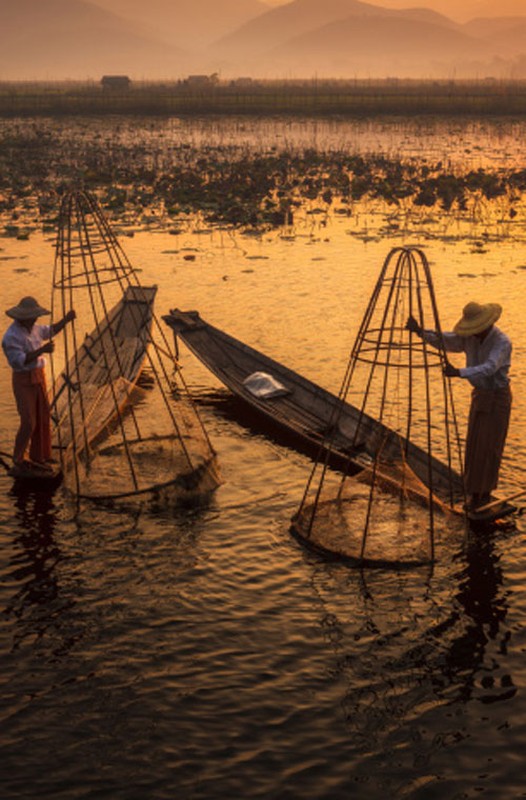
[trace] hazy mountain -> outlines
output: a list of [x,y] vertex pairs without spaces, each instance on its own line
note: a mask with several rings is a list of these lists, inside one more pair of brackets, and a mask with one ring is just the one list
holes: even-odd
[[[456,22],[466,22],[475,17],[518,16],[526,14],[526,5],[525,0],[424,0],[425,6],[449,17]],[[379,4],[390,9],[404,9],[413,4],[410,0],[379,0]]]
[[268,10],[268,6],[260,0],[147,0],[94,0],[102,7],[152,29],[159,38],[170,44],[175,44],[188,49],[202,48],[226,34]]
[[[258,0],[47,0],[0,0],[0,79],[30,79],[99,78],[106,73],[126,73],[132,78],[177,80],[191,72],[210,73],[218,70],[224,78],[246,75],[257,77],[333,77],[376,76],[472,77],[495,74],[511,75],[516,66],[526,61],[526,0],[456,0],[457,6],[499,10],[500,17],[474,19],[463,25],[436,11],[440,3],[451,4],[454,0],[428,0],[432,7],[394,9],[390,0],[391,8],[359,0],[295,0],[273,8]],[[201,53],[191,52],[214,37],[214,44]],[[519,3],[521,12],[507,18],[502,16]],[[184,49],[174,43],[184,41]]]
[[294,38],[272,50],[267,57],[277,71],[294,73],[302,69],[301,65],[308,62],[311,73],[323,77],[338,75],[400,76],[404,77],[417,75],[432,77],[448,75],[454,67],[482,59],[487,56],[487,48],[483,42],[447,25],[437,24],[401,12],[374,16],[352,16]]
[[[215,43],[210,52],[224,75],[249,74],[264,77],[351,77],[355,76],[442,77],[475,77],[483,75],[510,76],[523,53],[526,64],[526,31],[520,20],[510,22],[496,16],[485,22],[479,20],[463,25],[440,13],[436,9],[441,0],[429,0],[435,8],[396,8],[355,0],[294,0],[287,4],[273,8]],[[472,0],[473,7],[497,9],[515,5],[515,0]]]
[[143,33],[141,26],[112,14],[85,0],[0,0],[0,79],[98,78],[105,73],[128,73],[132,78],[173,75],[179,68],[184,67],[185,53]]
[[373,26],[382,18],[390,18],[399,15],[414,19],[418,19],[447,28],[456,27],[451,20],[429,9],[418,8],[401,11],[395,11],[358,0],[295,0],[289,4],[271,9],[262,16],[250,21],[214,44],[213,51],[219,55],[227,54],[231,57],[246,57],[264,53],[304,34],[315,31],[322,27],[334,22],[351,18],[369,18],[369,24]]
[[475,36],[486,41],[487,45],[503,54],[519,53],[526,54],[526,15],[519,17],[481,18],[472,20],[463,26],[463,30],[470,35]]

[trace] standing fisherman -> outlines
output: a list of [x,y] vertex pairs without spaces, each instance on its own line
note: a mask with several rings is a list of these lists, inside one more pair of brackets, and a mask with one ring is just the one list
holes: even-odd
[[[496,488],[509,422],[512,400],[509,377],[512,346],[509,337],[494,325],[501,315],[502,307],[494,302],[482,305],[471,301],[463,308],[463,315],[451,333],[444,333],[442,338],[446,351],[466,353],[466,366],[459,369],[448,363],[443,371],[446,376],[467,379],[473,387],[465,449],[465,490],[470,499],[469,507],[474,510],[490,501],[492,490]],[[409,317],[406,328],[436,348],[442,344],[437,332],[422,329],[414,317]]]
[[[7,310],[6,314],[14,320],[5,333],[2,342],[2,347],[12,370],[12,385],[20,420],[20,426],[15,439],[13,459],[14,463],[11,473],[14,477],[36,477],[48,474],[52,469],[50,409],[46,386],[44,354],[53,352],[54,344],[51,338],[77,316],[74,310],[69,311],[62,320],[52,325],[37,325],[37,318],[51,312],[40,306],[33,297],[28,296],[21,299],[17,305]],[[29,461],[26,457],[26,452],[29,446]]]

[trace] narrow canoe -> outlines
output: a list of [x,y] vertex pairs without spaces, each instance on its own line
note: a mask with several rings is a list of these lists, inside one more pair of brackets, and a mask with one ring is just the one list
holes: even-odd
[[[383,460],[400,458],[401,436],[351,404],[342,402],[338,397],[278,362],[203,320],[197,311],[183,311],[175,309],[162,318],[196,357],[239,399],[254,418],[268,429],[285,435],[288,444],[299,448],[316,458],[327,456],[331,466],[337,469],[357,472],[370,466],[381,446]],[[410,468],[427,487],[431,486],[433,494],[449,506],[461,510],[464,499],[462,477],[437,458],[429,458],[424,449],[404,440],[402,444],[406,449],[405,458]],[[250,378],[259,373],[269,376],[280,386],[272,396],[259,397],[250,389]],[[502,517],[516,510],[514,506],[504,503],[483,518],[475,516],[481,522]]]
[[83,341],[56,380],[53,389],[51,403],[54,428],[54,445],[62,453],[77,457],[103,435],[128,404],[133,393],[139,391],[137,383],[143,367],[149,341],[153,314],[153,304],[158,287],[127,286],[120,301],[108,312],[106,317]]

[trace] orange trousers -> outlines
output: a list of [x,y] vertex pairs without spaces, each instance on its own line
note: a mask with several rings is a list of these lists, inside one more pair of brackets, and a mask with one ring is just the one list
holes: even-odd
[[29,459],[38,462],[43,462],[51,458],[50,408],[47,393],[45,376],[43,368],[36,368],[27,372],[12,372],[12,384],[18,412],[20,417],[20,426],[15,439],[14,452],[14,463],[20,463],[25,457],[29,446]]

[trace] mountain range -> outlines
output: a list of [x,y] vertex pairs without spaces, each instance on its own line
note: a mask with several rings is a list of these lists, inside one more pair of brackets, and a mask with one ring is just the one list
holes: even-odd
[[129,19],[118,16],[86,0],[0,0],[0,79],[47,80],[66,78],[83,79],[109,72],[131,71],[137,77],[152,75],[169,75],[184,67],[189,55],[178,47],[161,42],[152,31]]
[[432,7],[394,8],[402,0],[384,0],[389,6],[357,0],[296,0],[272,7],[259,0],[140,0],[0,0],[0,80],[96,79],[107,73],[128,74],[132,79],[175,80],[192,73],[209,74],[216,71],[224,78],[247,76],[263,78],[364,77],[526,77],[526,6],[517,12],[522,0],[465,0],[475,9],[486,9],[487,15],[460,22],[436,9],[452,0],[428,0]]
[[259,0],[219,0],[215,2],[198,0],[128,0],[93,0],[100,6],[114,13],[152,29],[161,40],[190,50],[201,49],[235,29],[250,19],[254,18],[268,10],[269,6]]

